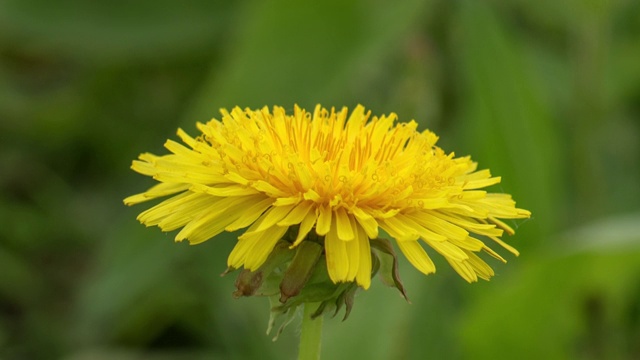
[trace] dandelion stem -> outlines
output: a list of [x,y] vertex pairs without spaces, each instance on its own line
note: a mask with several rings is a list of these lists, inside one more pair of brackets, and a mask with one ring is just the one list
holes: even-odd
[[323,316],[321,315],[314,319],[310,316],[315,312],[319,304],[317,303],[305,303],[304,306],[303,318],[301,327],[300,344],[298,360],[316,360],[320,359],[321,339]]

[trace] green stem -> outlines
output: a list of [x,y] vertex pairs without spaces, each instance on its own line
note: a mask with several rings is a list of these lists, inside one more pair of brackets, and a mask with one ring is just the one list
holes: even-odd
[[323,314],[312,320],[311,316],[318,307],[319,303],[305,303],[301,329],[299,353],[298,360],[320,360],[321,338],[323,319]]

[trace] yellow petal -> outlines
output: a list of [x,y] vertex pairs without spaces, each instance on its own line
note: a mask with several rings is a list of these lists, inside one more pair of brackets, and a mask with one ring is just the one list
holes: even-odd
[[124,201],[125,205],[129,206],[144,202],[160,197],[171,195],[188,189],[190,185],[186,184],[165,183],[161,183],[154,186],[145,192],[127,197]]
[[369,238],[378,238],[378,222],[370,215],[358,207],[355,207],[351,210],[357,221],[364,230]]
[[355,278],[359,270],[360,252],[359,248],[361,243],[355,239],[351,241],[346,241],[346,249],[348,260],[348,272],[346,278],[347,281],[353,281]]
[[425,251],[420,244],[416,241],[403,241],[397,243],[400,249],[413,266],[423,273],[426,274],[435,273],[435,266],[433,262]]
[[274,201],[274,206],[278,206],[293,205],[298,204],[302,198],[298,195],[295,196],[287,197],[283,197],[277,198],[275,202]]
[[281,239],[288,229],[288,227],[274,226],[262,232],[260,238],[247,253],[244,266],[251,271],[257,270],[264,262],[273,249],[277,241]]
[[445,258],[448,262],[460,276],[464,278],[469,283],[477,281],[477,275],[473,268],[468,261],[459,261],[453,260],[449,258]]
[[174,204],[169,214],[156,224],[163,230],[167,232],[175,230],[185,225],[202,214],[207,205],[211,203],[211,198],[206,195],[191,193],[189,197],[178,204]]
[[349,270],[349,260],[347,250],[347,243],[339,239],[335,227],[331,227],[325,238],[325,248],[327,267],[329,276],[334,283],[346,281]]
[[293,225],[298,224],[303,221],[303,220],[307,215],[312,208],[313,203],[307,201],[303,201],[295,206],[288,215],[281,220],[278,224],[280,226],[289,226]]
[[327,235],[331,228],[332,212],[328,204],[326,205],[322,205],[317,207],[318,217],[316,228],[316,233],[321,236]]
[[395,238],[398,242],[405,241],[416,241],[419,237],[417,229],[413,228],[409,226],[405,223],[399,220],[395,217],[390,217],[392,218],[383,219],[379,221],[381,227],[390,235]]
[[286,193],[265,181],[261,180],[260,180],[253,182],[251,185],[254,189],[267,195],[271,197],[287,197],[289,194]]
[[465,251],[469,257],[468,262],[474,270],[479,277],[485,280],[489,280],[495,274],[492,268],[479,257],[474,253],[469,251]]
[[309,211],[305,217],[300,224],[298,235],[295,241],[290,248],[293,248],[299,244],[302,240],[306,238],[307,235],[315,224],[317,218],[314,211]]
[[196,183],[190,187],[190,191],[209,194],[210,195],[221,197],[244,196],[248,195],[257,194],[258,192],[253,188],[240,185],[219,186],[208,186]]
[[470,236],[462,240],[456,239],[449,239],[448,242],[462,249],[473,251],[477,252],[485,248],[485,244],[481,241],[473,237]]
[[416,222],[428,229],[447,238],[465,239],[468,235],[468,232],[460,227],[443,220],[435,216],[428,211],[413,212],[411,216]]
[[243,212],[243,215],[224,229],[227,231],[234,231],[246,227],[250,225],[260,217],[273,203],[273,199],[269,198],[259,200],[246,208]]
[[285,206],[275,206],[268,210],[263,219],[259,227],[254,231],[262,231],[267,229],[271,227],[279,222],[288,215],[291,210],[296,206],[294,205],[289,205]]
[[465,190],[482,188],[497,184],[501,182],[501,177],[495,177],[486,179],[471,180],[467,180],[463,186]]
[[204,210],[201,215],[190,222],[176,235],[175,240],[181,241],[187,238],[192,245],[200,243],[220,233],[230,224],[243,215],[239,209],[251,203],[255,200],[250,197],[233,197],[229,198],[223,198]]
[[355,240],[359,242],[359,264],[358,271],[356,277],[357,283],[361,286],[366,290],[370,287],[371,281],[372,262],[369,238],[364,231],[359,225],[356,232],[357,239]]
[[354,240],[354,229],[352,226],[352,221],[344,208],[338,208],[334,213],[336,221],[335,223],[337,227],[337,234],[340,239],[344,241]]
[[[171,214],[174,210],[186,201],[188,201],[194,197],[194,194],[185,192],[167,199],[156,205],[144,211],[137,216],[137,220],[146,225],[147,226],[155,226],[166,217]],[[205,203],[206,207],[212,205],[211,199],[207,199]],[[200,195],[200,198],[206,198],[207,196]]]
[[423,240],[431,247],[439,253],[445,257],[458,261],[466,260],[468,258],[464,251],[447,241],[434,241],[427,239]]
[[244,265],[246,256],[250,249],[254,246],[256,242],[260,240],[260,235],[256,235],[251,237],[239,238],[238,241],[228,257],[227,263],[229,267],[236,269],[241,267]]
[[493,250],[490,248],[486,246],[484,246],[482,250],[484,251],[494,258],[499,260],[504,263],[508,262],[501,256]]
[[134,160],[131,165],[131,169],[143,175],[152,176],[156,174],[157,173],[157,169],[153,166],[153,164],[147,161],[144,161]]
[[436,233],[425,227],[412,219],[411,214],[403,215],[405,214],[399,214],[395,217],[403,223],[408,227],[412,228],[421,238],[425,239],[429,239],[435,241],[443,241],[447,240],[447,237]]
[[466,217],[455,214],[445,210],[446,211],[436,211],[431,214],[443,220],[451,223],[461,227],[469,231],[480,235],[491,236],[502,236],[503,230],[497,228],[495,224],[488,224],[485,222],[480,222],[480,220],[473,218]]
[[167,149],[173,153],[181,156],[187,158],[198,157],[202,155],[194,151],[175,141],[171,140],[167,140],[164,145],[166,149]]
[[[512,228],[502,221],[494,217],[490,216],[489,215],[488,219],[499,227],[505,231],[510,235],[516,234],[514,233],[516,232]],[[489,234],[489,236],[501,236],[502,234],[503,233],[499,233],[495,234]]]
[[513,247],[503,241],[499,238],[498,237],[490,236],[489,238],[499,244],[513,254],[517,256],[519,256],[519,251]]

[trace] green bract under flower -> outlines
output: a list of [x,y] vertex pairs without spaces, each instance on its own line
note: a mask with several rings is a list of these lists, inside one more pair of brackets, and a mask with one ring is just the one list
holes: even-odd
[[297,107],[291,115],[282,108],[254,110],[236,108],[231,112],[222,109],[222,118],[198,125],[201,135],[194,139],[179,129],[178,134],[186,146],[170,140],[164,145],[172,153],[161,156],[142,154],[132,167],[136,171],[160,182],[146,192],[124,199],[127,206],[162,197],[167,199],[140,214],[138,219],[147,226],[158,226],[164,231],[180,230],[176,237],[177,242],[186,239],[195,244],[205,241],[222,232],[246,228],[227,260],[231,268],[259,269],[289,229],[296,226],[297,232],[290,246],[296,248],[310,239],[309,233],[320,238],[328,275],[333,283],[354,282],[365,289],[370,286],[372,270],[371,240],[378,238],[380,228],[391,236],[407,259],[425,275],[436,270],[424,246],[441,254],[466,281],[491,278],[493,271],[476,253],[483,252],[505,261],[481,239],[486,239],[517,255],[516,250],[500,240],[504,232],[512,234],[513,230],[500,219],[528,218],[531,212],[517,208],[510,195],[490,193],[482,189],[500,182],[500,178],[491,176],[488,170],[477,170],[477,164],[468,157],[455,157],[436,146],[437,136],[429,131],[418,132],[416,122],[397,123],[395,114],[373,118],[361,105],[349,114],[346,108],[336,111],[317,106],[312,114]]

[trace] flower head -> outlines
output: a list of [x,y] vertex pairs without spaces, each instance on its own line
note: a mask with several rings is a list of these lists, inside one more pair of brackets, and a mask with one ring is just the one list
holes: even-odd
[[370,239],[377,239],[380,228],[394,238],[400,250],[417,269],[426,274],[435,272],[434,264],[425,250],[425,245],[443,256],[465,280],[489,279],[494,272],[476,253],[483,251],[503,261],[502,257],[487,246],[480,238],[496,243],[517,255],[517,251],[500,239],[504,232],[512,234],[514,230],[499,219],[528,218],[531,212],[516,208],[510,194],[489,193],[482,189],[500,182],[500,177],[492,177],[488,170],[477,170],[477,164],[468,157],[456,157],[436,146],[437,136],[429,131],[417,132],[417,122],[396,123],[396,114],[376,118],[359,105],[349,114],[347,108],[326,110],[318,105],[312,114],[296,106],[292,115],[280,107],[254,110],[235,108],[230,112],[221,109],[222,119],[196,124],[202,134],[195,139],[178,129],[178,135],[187,147],[169,139],[164,146],[172,153],[161,157],[146,153],[133,162],[132,169],[161,182],[145,192],[129,197],[124,202],[130,205],[161,197],[170,197],[140,214],[137,218],[147,226],[157,225],[164,231],[180,229],[175,241],[187,239],[192,244],[201,243],[222,232],[248,228],[241,236],[228,258],[230,268],[258,269],[290,228],[296,231],[290,247],[298,247],[312,233],[323,239],[328,275],[334,283],[354,281],[365,289],[370,286],[372,267]]

